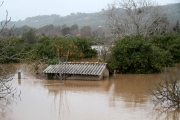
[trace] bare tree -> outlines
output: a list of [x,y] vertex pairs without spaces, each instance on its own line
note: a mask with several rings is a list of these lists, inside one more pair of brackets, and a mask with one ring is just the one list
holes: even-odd
[[[17,57],[23,52],[21,51],[17,54],[11,55],[13,56],[8,56],[6,53],[8,52],[8,48],[13,44],[11,43],[13,42],[9,41],[7,43],[5,38],[6,38],[10,36],[11,36],[12,32],[12,30],[14,26],[10,29],[7,28],[7,24],[10,22],[11,18],[8,18],[8,13],[6,10],[6,17],[5,21],[1,22],[0,37],[0,43],[4,44],[2,45],[4,46],[0,48],[0,59],[21,59]],[[0,101],[3,97],[4,98],[8,95],[10,95],[15,96],[13,95],[17,92],[16,88],[12,87],[12,85],[8,83],[11,81],[12,81],[12,76],[9,75],[11,75],[13,70],[12,71],[12,67],[10,68],[5,67],[2,65],[0,65]],[[3,2],[2,3],[0,6],[2,6]]]
[[[13,79],[6,77],[6,73],[8,71],[1,66],[0,67],[0,75],[1,73],[0,82],[0,98],[4,98],[6,95],[11,94],[12,94],[14,90],[11,85],[6,84]],[[11,30],[7,30],[6,28],[8,23],[10,20],[9,18],[8,20],[8,12],[6,11],[7,12],[6,19],[3,25],[2,21],[1,23],[0,36],[0,42],[3,42],[4,39],[3,38],[7,36],[11,33]],[[7,57],[3,54],[4,52],[7,48],[9,46],[8,44],[6,45],[2,48],[0,48],[0,59],[3,57]],[[4,2],[2,2],[1,7],[3,3]]]
[[109,5],[108,4],[108,9],[106,13],[105,12],[106,21],[108,28],[110,28],[113,34],[115,34],[119,36],[123,36],[132,34],[141,35],[147,36],[151,34],[155,34],[154,31],[159,34],[166,31],[167,29],[168,22],[166,18],[166,14],[161,10],[159,6],[153,3],[148,0],[125,0],[123,1],[119,1],[113,4]]
[[161,81],[154,85],[154,87],[150,90],[150,94],[154,97],[154,101],[155,105],[160,105],[166,108],[178,108],[179,110],[180,106],[180,79],[179,72],[177,68],[174,69],[176,70],[167,70],[163,73],[162,77],[162,81]]
[[[105,62],[110,59],[111,53],[111,47],[113,46],[114,42],[117,38],[116,37],[109,34],[108,32],[109,32],[105,26],[100,26],[95,30],[93,32],[93,37],[94,37],[92,49],[96,49],[98,54],[98,61]],[[106,30],[106,35],[105,33]]]
[[0,77],[1,75],[0,80],[0,99],[3,98],[4,98],[8,95],[11,94],[9,95],[15,96],[13,95],[17,92],[16,88],[12,87],[12,84],[8,84],[11,80],[12,82],[12,77],[11,76],[14,72],[16,70],[11,67],[12,68],[10,68],[2,66],[0,66]]
[[[12,81],[12,77],[10,75],[14,72],[11,67],[11,69],[9,69],[7,68],[2,65],[0,65],[0,118],[5,119],[6,119],[6,115],[7,111],[11,110],[7,107],[12,103],[13,99],[13,97],[10,97],[15,95],[14,94],[17,92],[17,89],[12,86],[13,85],[8,82]],[[9,41],[9,43],[4,41],[4,37],[5,38],[10,35],[11,35],[12,31],[12,29],[7,29],[7,25],[9,21],[10,22],[11,19],[9,18],[8,20],[8,13],[6,10],[7,15],[6,16],[6,20],[3,22],[1,22],[0,35],[0,43],[4,46],[0,48],[0,59],[8,58],[11,57],[11,58],[16,56],[17,55],[12,56],[8,56],[5,54],[8,48],[11,44]],[[3,3],[2,1],[2,4],[0,6],[1,7]],[[2,43],[7,43],[5,44]],[[8,95],[12,95],[10,96]]]
[[83,26],[80,31],[81,36],[84,37],[91,36],[91,27],[89,26]]
[[94,46],[92,46],[92,49],[96,49],[98,53],[98,61],[107,62],[108,59],[109,61],[111,54],[111,48],[114,43],[114,38],[111,36],[107,36],[103,37],[95,37],[95,38],[93,42]]

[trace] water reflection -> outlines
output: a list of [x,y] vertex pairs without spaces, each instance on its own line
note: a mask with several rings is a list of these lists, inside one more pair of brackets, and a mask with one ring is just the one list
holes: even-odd
[[114,89],[115,95],[116,96],[121,96],[123,100],[127,102],[131,102],[142,103],[147,101],[147,97],[149,96],[147,93],[148,89],[150,89],[154,83],[160,79],[160,76],[158,74],[144,75],[125,74],[123,74],[123,75],[119,74],[121,75],[115,75],[117,76],[110,78],[114,80],[115,90]]
[[17,70],[16,66],[9,64],[0,64],[0,79],[5,79],[13,77],[17,71]]
[[180,118],[180,111],[178,110],[174,110],[176,111],[172,110],[174,111],[170,110],[158,109],[153,109],[155,110],[151,111],[152,116],[151,119],[158,120],[179,120]]
[[9,115],[13,114],[12,113],[12,109],[11,111],[10,106],[11,105],[13,101],[12,98],[7,98],[5,99],[6,98],[0,100],[1,101],[0,104],[0,118],[6,120],[4,119],[8,119]]
[[8,117],[12,115],[11,105],[15,103],[17,98],[16,97],[15,93],[18,92],[16,88],[16,87],[13,86],[11,82],[12,82],[13,79],[12,78],[16,73],[17,69],[16,66],[9,64],[0,64],[0,119],[5,120],[10,118]]
[[161,79],[159,74],[144,75],[122,74],[117,74],[105,79],[101,81],[89,81],[67,80],[63,81],[63,83],[57,80],[47,80],[41,75],[36,75],[31,71],[27,70],[22,70],[22,79],[18,80],[16,75],[14,76],[15,80],[13,84],[18,86],[18,89],[22,91],[21,98],[17,100],[17,102],[12,104],[11,111],[6,113],[9,114],[10,120],[41,120],[39,119],[48,120],[97,120],[101,119],[106,120],[117,120],[121,119],[134,120],[165,120],[163,119],[172,120],[178,120],[180,114],[179,111],[162,111],[162,109],[154,110],[154,106],[151,100],[151,96],[148,95],[147,90],[157,81]]

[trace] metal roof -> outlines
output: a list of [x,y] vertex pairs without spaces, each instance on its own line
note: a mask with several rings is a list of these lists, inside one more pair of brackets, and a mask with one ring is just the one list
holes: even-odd
[[80,63],[74,62],[66,62],[62,63],[54,65],[49,65],[43,72],[47,74],[52,73],[58,73],[67,74],[82,75],[101,75],[106,68],[107,63],[101,63],[95,62],[97,63],[83,62],[78,62]]

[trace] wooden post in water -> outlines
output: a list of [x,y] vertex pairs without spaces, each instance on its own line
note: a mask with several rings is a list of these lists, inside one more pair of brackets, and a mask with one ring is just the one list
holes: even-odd
[[18,79],[21,79],[21,72],[18,72]]

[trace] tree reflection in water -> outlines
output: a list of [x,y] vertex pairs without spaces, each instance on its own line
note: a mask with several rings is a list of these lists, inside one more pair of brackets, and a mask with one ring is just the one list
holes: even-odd
[[[59,116],[59,119],[61,119],[68,116],[70,112],[69,109],[69,102],[67,97],[66,86],[65,87],[64,83],[60,83],[59,81],[54,81],[54,83],[48,84],[45,85],[45,87],[49,90],[49,94],[53,96],[54,98],[52,102],[51,109],[52,109],[51,111],[55,113],[58,112]],[[57,104],[58,102],[58,106]]]
[[[40,119],[47,120],[51,119],[55,120],[74,120],[72,119],[84,120],[84,118],[89,119],[91,118],[97,120],[102,119],[106,120],[119,118],[124,119],[131,119],[138,120],[140,119],[157,120],[161,119],[162,120],[166,119],[179,120],[180,114],[178,111],[170,111],[154,110],[152,101],[150,96],[148,95],[147,90],[150,87],[160,78],[159,74],[144,75],[122,74],[117,74],[112,76],[108,79],[100,81],[89,81],[67,80],[63,80],[62,85],[59,80],[48,80],[37,77],[41,79],[36,79],[37,75],[33,76],[35,72],[29,73],[30,68],[26,67],[22,68],[28,68],[28,70],[23,70],[22,77],[22,84],[20,80],[19,83],[23,94],[21,96],[23,101],[19,102],[18,97],[7,107],[6,111],[1,112],[0,120],[2,118],[6,120],[24,120],[24,118],[30,119]],[[13,114],[10,108],[11,108],[11,104],[13,104],[12,106]],[[18,101],[18,106],[14,104]],[[28,108],[25,112],[24,107]],[[4,118],[2,117],[5,113],[6,115]],[[30,94],[30,98],[26,93]],[[22,112],[27,113],[22,115]],[[41,110],[43,112],[36,112]],[[32,111],[33,113],[34,116],[32,116]]]
[[[8,119],[9,115],[12,114],[11,105],[15,102],[18,97],[20,98],[20,94],[21,92],[16,89],[17,88],[13,86],[11,82],[12,82],[13,78],[13,77],[17,71],[17,68],[15,66],[8,64],[2,64],[4,65],[0,65],[0,79],[2,83],[3,84],[0,84],[1,85],[4,85],[0,87],[1,91],[0,102],[0,118],[4,120],[7,119]],[[7,89],[7,91],[3,91],[3,89]],[[4,83],[3,81],[4,79]]]
[[13,103],[14,102],[14,98],[12,97],[8,97],[6,98],[2,98],[0,101],[0,118],[3,120],[9,119],[8,118],[10,113],[11,115],[12,113],[12,111],[10,107]]
[[[51,108],[54,113],[57,113],[57,111],[59,115],[59,119],[68,119],[66,118],[70,117],[71,109],[70,110],[69,105],[71,106],[70,102],[73,99],[69,100],[69,98],[71,98],[72,93],[77,93],[78,95],[82,93],[85,94],[91,93],[102,92],[102,93],[107,92],[107,94],[112,85],[113,81],[106,80],[100,81],[87,81],[69,80],[63,80],[63,83],[59,83],[61,82],[57,80],[49,80],[51,81],[47,81],[47,82],[44,86],[47,90],[48,88],[49,95],[53,97],[53,99],[52,103]],[[79,98],[79,101],[81,101],[81,98]],[[114,100],[110,100],[111,103]],[[79,106],[79,109],[81,109],[81,106]],[[82,97],[81,94],[80,96]],[[73,110],[72,112],[74,112]],[[88,105],[87,106],[88,108]]]
[[157,120],[162,120],[160,119],[167,120],[179,120],[180,116],[180,111],[179,110],[175,110],[165,109],[167,110],[160,108],[158,109],[154,109],[151,114],[152,115],[152,119]]

